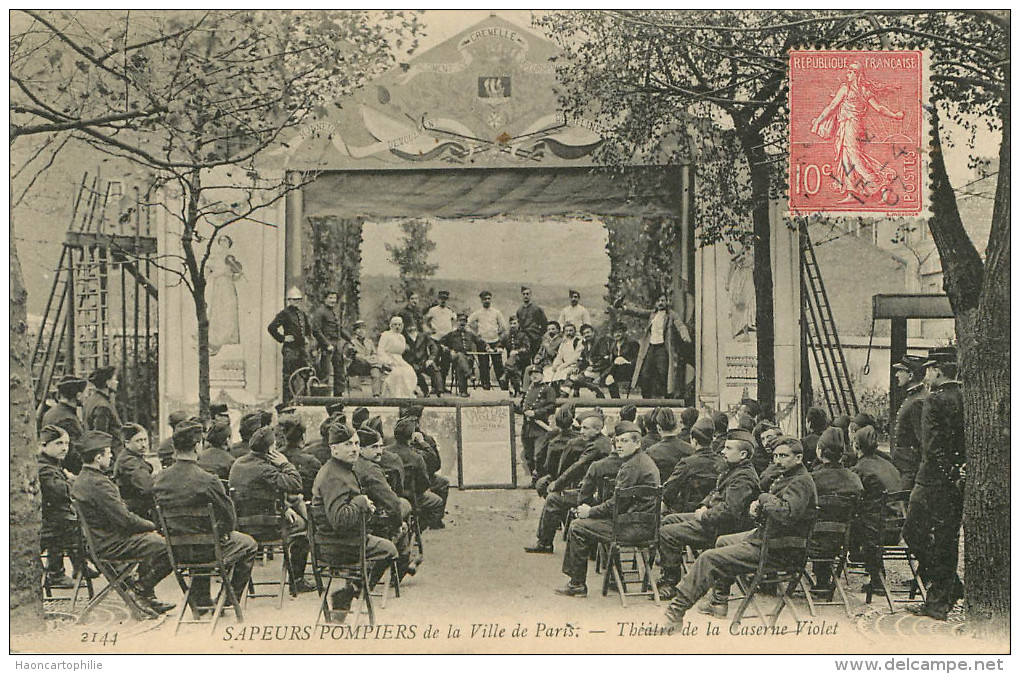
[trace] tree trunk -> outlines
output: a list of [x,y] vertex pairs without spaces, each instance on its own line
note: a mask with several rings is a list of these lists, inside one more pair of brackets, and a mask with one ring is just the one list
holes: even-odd
[[1010,520],[1009,452],[1010,336],[1009,298],[1010,128],[1008,104],[1004,105],[998,181],[989,240],[984,263],[964,230],[942,156],[937,134],[932,160],[934,217],[928,222],[941,259],[944,273],[944,286],[954,309],[961,378],[963,385],[967,472],[964,515],[966,610],[971,632],[986,637],[1007,637],[1009,632],[1010,602],[1010,530],[1001,524]]
[[760,133],[749,133],[741,136],[741,140],[749,166],[751,179],[754,260],[752,276],[754,284],[756,303],[757,396],[765,417],[774,418],[775,410],[775,358],[774,299],[771,257],[771,228],[769,202],[770,182],[768,158],[764,151],[764,140]]
[[30,358],[31,352],[26,315],[27,295],[15,244],[13,218],[10,235],[10,309],[9,318],[10,354],[9,358],[10,404],[9,543],[10,551],[10,633],[40,632],[44,627],[39,552],[41,509],[36,462],[37,440],[35,429],[36,412],[31,384]]
[[197,323],[198,373],[199,413],[203,418],[207,418],[209,413],[211,388],[210,375],[209,320],[209,314],[205,291],[206,287],[204,279],[195,284],[193,294]]

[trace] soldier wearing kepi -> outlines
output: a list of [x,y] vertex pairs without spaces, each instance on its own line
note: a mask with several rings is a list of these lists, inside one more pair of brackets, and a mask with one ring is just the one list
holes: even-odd
[[963,585],[956,572],[964,492],[965,450],[962,384],[956,380],[957,370],[955,348],[932,349],[924,365],[930,394],[923,404],[921,434],[922,456],[910,499],[902,537],[919,561],[919,574],[928,587],[926,601],[910,611],[944,621],[957,601],[963,597]]
[[102,431],[88,431],[83,435],[79,449],[83,462],[82,470],[72,486],[71,495],[92,532],[96,548],[92,552],[100,558],[112,560],[138,558],[145,559],[139,566],[133,589],[142,605],[157,613],[164,613],[174,608],[175,604],[158,601],[154,593],[155,586],[172,572],[165,541],[156,531],[156,524],[130,512],[125,505],[115,485],[104,473],[111,467],[113,438]]
[[58,403],[44,414],[42,421],[42,426],[52,425],[64,429],[69,437],[70,447],[62,463],[63,467],[76,476],[80,471],[82,463],[77,451],[77,445],[81,437],[85,432],[85,428],[79,415],[82,395],[87,385],[86,381],[73,375],[64,375],[57,383]]
[[113,438],[113,453],[115,457],[119,454],[123,445],[123,438],[121,432],[122,422],[115,405],[115,396],[118,385],[117,371],[115,366],[104,366],[95,370],[90,377],[90,382],[94,385],[94,390],[83,403],[83,420],[86,429],[105,432]]
[[921,418],[924,402],[927,396],[923,379],[925,374],[924,359],[920,357],[907,355],[900,362],[893,365],[897,383],[902,388],[906,389],[907,394],[897,412],[895,423],[891,456],[893,463],[900,472],[902,490],[912,490],[921,458]]
[[814,482],[802,461],[803,449],[798,439],[785,436],[773,451],[773,460],[782,470],[781,476],[774,481],[768,493],[762,493],[747,509],[750,516],[764,522],[764,525],[747,532],[721,536],[716,541],[716,547],[702,552],[677,587],[677,593],[667,608],[665,619],[672,623],[682,623],[686,612],[715,585],[711,602],[707,609],[713,616],[726,617],[729,589],[736,575],[753,572],[758,566],[762,555],[766,528],[768,532],[770,559],[781,561],[784,557],[801,554],[813,520],[817,499]]
[[293,287],[286,293],[286,307],[277,314],[268,326],[268,333],[282,346],[283,390],[283,402],[288,404],[293,397],[290,386],[291,375],[299,369],[311,365],[311,348],[314,341],[313,327],[309,317],[302,307],[303,294],[297,287]]
[[[624,461],[616,477],[613,496],[599,505],[591,506],[585,503],[577,507],[577,518],[570,526],[562,570],[570,579],[566,586],[556,589],[556,593],[561,595],[583,597],[587,595],[586,577],[588,558],[597,543],[608,541],[612,534],[613,525],[611,520],[616,502],[622,490],[639,486],[659,487],[659,475],[654,463],[640,448],[640,428],[632,422],[619,422],[615,428],[613,452]],[[658,504],[656,498],[630,498],[625,502],[621,502],[617,511],[621,514],[654,513]],[[623,524],[618,534],[623,542],[644,540],[654,533],[644,522],[636,521],[631,524]]]

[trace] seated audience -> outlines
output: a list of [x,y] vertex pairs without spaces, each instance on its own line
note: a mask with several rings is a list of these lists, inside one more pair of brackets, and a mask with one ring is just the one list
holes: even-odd
[[149,439],[147,431],[141,425],[130,423],[121,428],[125,446],[114,463],[113,480],[117,485],[124,503],[130,511],[147,520],[154,520],[152,488],[154,467],[146,460],[145,456],[149,449]]
[[229,421],[215,421],[206,433],[204,449],[200,449],[198,463],[200,467],[214,475],[222,481],[228,480],[231,466],[236,459],[231,455],[228,449],[231,432]]
[[664,481],[663,488],[663,504],[669,511],[677,513],[693,512],[716,485],[718,477],[726,467],[726,460],[711,447],[713,428],[712,421],[708,417],[697,420],[692,430],[693,438],[697,444],[697,449],[693,454],[680,459]]
[[648,455],[655,463],[663,479],[670,475],[678,462],[683,458],[691,456],[694,452],[694,448],[686,442],[680,439],[675,416],[672,410],[668,408],[655,408],[652,413],[652,419],[659,431],[660,440],[646,449]]

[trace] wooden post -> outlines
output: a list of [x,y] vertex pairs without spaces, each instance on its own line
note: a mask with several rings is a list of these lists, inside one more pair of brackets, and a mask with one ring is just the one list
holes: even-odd
[[463,463],[463,440],[462,417],[462,407],[458,404],[455,409],[455,421],[457,449],[457,471],[458,489],[464,489]]
[[892,426],[899,408],[905,398],[905,389],[898,386],[892,365],[898,362],[907,354],[907,318],[891,318],[890,350],[889,385],[890,414],[889,418],[890,432],[892,432]]

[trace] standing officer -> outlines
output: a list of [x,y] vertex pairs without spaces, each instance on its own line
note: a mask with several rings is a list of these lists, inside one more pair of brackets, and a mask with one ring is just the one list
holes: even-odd
[[902,388],[906,389],[907,394],[897,412],[891,452],[892,461],[900,473],[901,481],[900,490],[912,490],[915,478],[921,459],[921,426],[923,405],[927,395],[924,385],[925,368],[921,365],[925,362],[922,357],[906,355],[901,361],[893,366],[897,383]]
[[277,314],[268,326],[268,331],[272,338],[282,345],[283,390],[282,401],[289,404],[293,396],[290,386],[291,375],[297,370],[312,365],[311,350],[314,338],[313,327],[309,318],[302,306],[303,294],[297,287],[293,287],[286,293],[286,307]]
[[337,309],[339,298],[338,291],[330,289],[325,292],[322,304],[314,312],[311,318],[313,331],[317,340],[320,354],[318,372],[319,379],[325,381],[332,375],[334,397],[342,395],[346,382],[345,349],[351,338],[341,327]]
[[115,394],[118,387],[116,366],[108,365],[96,369],[89,378],[94,387],[94,391],[86,399],[83,404],[83,419],[85,427],[89,430],[101,431],[113,437],[113,455],[117,456],[123,446],[123,439],[121,431],[122,423],[115,405]]
[[532,302],[532,289],[528,286],[521,286],[522,304],[515,312],[520,325],[520,329],[528,335],[533,350],[531,355],[533,358],[542,342],[542,338],[548,322],[544,311],[537,305]]
[[546,456],[546,448],[550,431],[549,419],[556,409],[556,394],[552,385],[537,378],[530,386],[524,396],[519,408],[524,417],[521,429],[524,461],[533,479],[537,480],[542,474]]
[[43,427],[51,425],[61,428],[66,431],[69,437],[70,447],[62,463],[63,467],[76,476],[80,471],[82,463],[77,451],[77,445],[86,430],[79,415],[78,408],[81,404],[82,395],[87,385],[86,381],[74,375],[69,374],[62,377],[57,383],[58,403],[44,414],[42,421]]
[[955,348],[932,349],[924,365],[930,393],[923,405],[921,433],[922,458],[911,494],[902,536],[919,563],[919,575],[929,586],[925,603],[908,610],[940,620],[945,620],[957,601],[964,596],[963,584],[956,573],[963,508],[965,452],[963,405],[961,383],[956,380],[957,370]]

